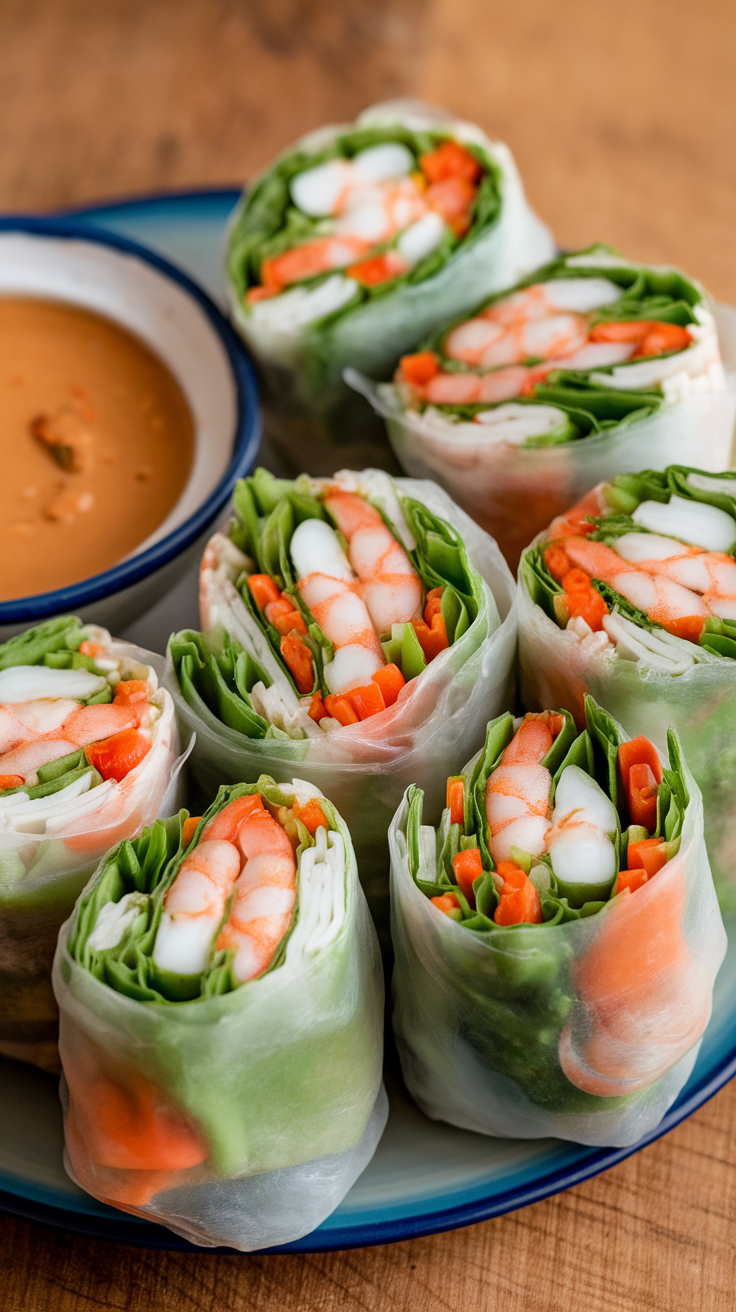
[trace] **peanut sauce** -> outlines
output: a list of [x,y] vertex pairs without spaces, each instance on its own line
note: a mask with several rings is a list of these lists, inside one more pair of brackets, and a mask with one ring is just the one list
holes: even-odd
[[195,426],[185,396],[170,370],[145,343],[114,322],[94,312],[67,303],[39,298],[0,296],[0,426],[2,458],[0,488],[0,601],[69,586],[113,566],[140,545],[166,518],[183,492],[193,460]]

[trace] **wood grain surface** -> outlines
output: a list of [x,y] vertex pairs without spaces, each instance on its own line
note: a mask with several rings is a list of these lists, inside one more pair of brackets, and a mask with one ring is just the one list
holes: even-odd
[[[635,257],[680,262],[721,298],[736,301],[736,101],[734,82],[736,11],[732,0],[563,0],[555,6],[538,0],[118,0],[0,0],[0,209],[47,209],[134,191],[241,181],[299,133],[326,120],[347,119],[365,104],[387,96],[416,95],[465,113],[513,147],[533,201],[565,245],[607,239]],[[410,1312],[734,1312],[736,1283],[736,1089],[731,1085],[669,1136],[605,1175],[518,1213],[450,1234],[374,1249],[306,1257],[224,1257],[135,1250],[0,1218],[0,1312],[93,1312],[100,1308],[137,1312],[351,1310]]]

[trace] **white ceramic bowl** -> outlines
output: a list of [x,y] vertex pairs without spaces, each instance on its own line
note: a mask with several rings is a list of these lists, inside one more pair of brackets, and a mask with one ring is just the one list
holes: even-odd
[[190,477],[175,507],[156,532],[113,568],[56,591],[0,602],[0,639],[53,615],[73,613],[102,624],[115,633],[140,616],[180,578],[224,511],[236,480],[252,469],[260,441],[261,422],[255,374],[242,344],[214,303],[188,276],[160,256],[127,239],[76,221],[10,217],[0,219],[0,295],[36,295],[65,301],[105,315],[144,340],[170,368],[185,394],[194,419],[195,449]]

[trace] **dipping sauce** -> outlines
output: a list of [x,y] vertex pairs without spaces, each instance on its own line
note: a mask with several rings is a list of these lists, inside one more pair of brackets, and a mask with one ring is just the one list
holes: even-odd
[[92,311],[62,302],[30,297],[0,297],[0,600],[5,600],[48,591],[83,580],[120,562],[162,524],[180,497],[190,473],[194,448],[194,424],[185,396],[170,370],[146,344],[116,323]]

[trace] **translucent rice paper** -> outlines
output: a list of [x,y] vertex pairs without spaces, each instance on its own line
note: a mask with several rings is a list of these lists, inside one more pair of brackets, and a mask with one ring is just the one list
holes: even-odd
[[690,395],[637,422],[623,423],[600,434],[558,445],[531,448],[496,442],[480,423],[452,424],[437,412],[427,415],[405,410],[393,384],[374,384],[350,370],[350,380],[386,419],[391,443],[401,465],[413,478],[434,478],[483,527],[495,537],[513,569],[531,539],[598,482],[609,481],[615,474],[681,463],[717,473],[730,466],[736,406],[734,374],[736,367],[736,314],[726,307],[715,308],[723,361],[730,390]]
[[736,662],[704,653],[705,659],[679,675],[665,674],[614,654],[610,643],[604,650],[598,633],[581,642],[574,633],[559,628],[532,600],[520,570],[518,591],[521,694],[525,705],[536,711],[548,705],[569,708],[579,725],[584,725],[583,698],[588,692],[616,718],[630,735],[644,734],[664,751],[668,726],[674,726],[682,743],[684,754],[703,795],[707,849],[723,914],[736,910]]
[[[476,236],[462,243],[435,275],[372,299],[351,311],[307,325],[298,336],[276,342],[259,333],[228,279],[231,315],[239,332],[259,362],[265,387],[266,430],[278,445],[289,474],[299,473],[305,466],[305,442],[309,443],[309,467],[312,474],[329,474],[348,458],[355,464],[390,463],[391,455],[381,427],[342,381],[343,368],[351,365],[373,377],[389,377],[403,352],[411,349],[439,324],[473,308],[480,299],[510,285],[555,254],[553,237],[529,207],[514,158],[505,144],[491,142],[480,128],[445,111],[409,99],[382,103],[365,110],[353,124],[330,125],[308,135],[287,150],[317,154],[352,127],[399,125],[414,130],[443,130],[460,142],[479,145],[501,170],[501,203],[498,217]],[[233,217],[231,228],[237,223],[240,207]]]
[[[139,766],[101,800],[99,806],[73,822],[51,821],[41,834],[15,828],[0,829],[0,1053],[55,1071],[60,1070],[57,1046],[58,1012],[51,986],[51,970],[59,929],[72,910],[78,896],[106,850],[123,839],[136,837],[157,815],[171,815],[180,806],[179,739],[172,700],[164,688],[159,688],[152,700],[162,709],[151,749]],[[162,677],[165,663],[163,658],[126,642],[105,642],[113,659],[126,657],[152,669],[157,680]],[[29,873],[18,880],[19,860]]]
[[[173,1004],[139,1003],[104,985],[69,956],[66,947],[73,921],[63,927],[54,965],[54,986],[60,1009],[60,1050],[63,1062],[62,1099],[65,1111],[66,1169],[76,1183],[102,1201],[168,1227],[192,1242],[206,1246],[225,1245],[247,1251],[290,1242],[313,1230],[334,1210],[372,1157],[387,1121],[388,1101],[381,1082],[383,1051],[383,982],[376,935],[357,876],[357,866],[347,826],[335,816],[344,854],[344,881],[334,880],[332,902],[323,878],[306,878],[300,862],[297,922],[280,966],[224,995]],[[104,1142],[76,1123],[74,1100],[70,1111],[69,1089],[78,1080],[131,1079],[131,1073],[156,1085],[164,1105],[201,1135],[209,1151],[206,1160],[187,1169],[155,1172],[102,1163]]]
[[[394,1028],[406,1086],[426,1115],[470,1130],[503,1137],[537,1138],[551,1136],[593,1145],[628,1146],[655,1128],[690,1076],[711,1011],[713,983],[726,951],[726,939],[704,846],[702,798],[687,767],[683,772],[690,795],[678,854],[642,888],[586,918],[550,926],[520,926],[481,934],[467,929],[438,910],[418,888],[408,867],[405,831],[407,804],[404,800],[390,829],[392,928],[396,962],[393,979]],[[506,1063],[521,1072],[518,1081],[495,1067],[488,1038],[498,1028],[519,1034]],[[534,1102],[534,1087],[545,1092]]]
[[[370,719],[308,740],[252,740],[220,723],[212,714],[202,720],[181,696],[170,656],[164,681],[174,699],[183,734],[197,733],[190,764],[195,779],[209,797],[222,782],[254,781],[264,772],[282,782],[296,769],[333,801],[348,825],[356,851],[360,877],[384,947],[388,945],[388,826],[406,787],[416,781],[426,792],[428,806],[442,806],[447,778],[482,744],[487,719],[503,711],[513,693],[516,634],[513,579],[495,543],[435,484],[400,478],[394,481],[399,494],[417,499],[451,524],[463,537],[471,564],[488,585],[478,617],[455,644],[438,655],[418,678],[410,683],[393,707]],[[227,566],[229,540],[217,534],[210,542],[225,567],[203,573],[201,598],[202,622],[212,629],[219,623],[248,650],[252,650],[248,631],[243,621],[245,608]],[[359,474],[343,471],[335,477],[349,488],[371,495],[371,480],[387,476],[369,469]]]

